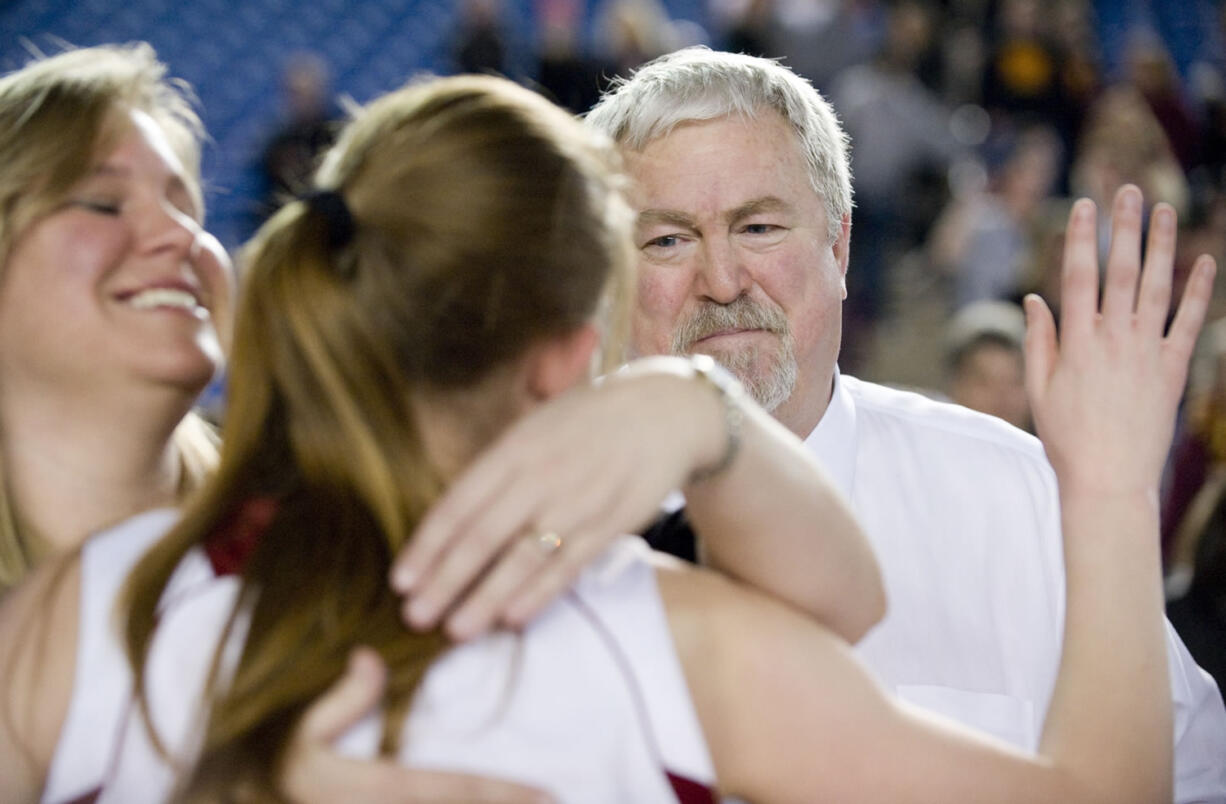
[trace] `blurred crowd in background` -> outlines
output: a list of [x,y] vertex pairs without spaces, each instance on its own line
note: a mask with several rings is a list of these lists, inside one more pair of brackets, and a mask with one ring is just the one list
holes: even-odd
[[[1170,202],[1181,218],[1177,282],[1201,252],[1226,260],[1226,6],[1221,0],[706,0],[465,0],[453,3],[353,3],[378,24],[432,27],[432,43],[420,53],[379,53],[407,75],[423,67],[436,72],[495,72],[529,84],[578,114],[588,109],[610,78],[674,48],[695,43],[782,59],[831,98],[852,140],[855,204],[841,368],[866,379],[907,386],[994,413],[1026,429],[1030,426],[1022,382],[1020,297],[1037,290],[1056,308],[1063,227],[1072,198],[1088,196],[1104,209],[1121,183],[1139,184],[1147,203]],[[1208,331],[1171,461],[1163,513],[1174,620],[1198,660],[1221,681],[1226,673],[1226,411],[1226,319]],[[338,66],[325,50],[305,42],[279,59],[281,97],[264,99],[259,133],[238,156],[245,172],[221,191],[236,223],[221,239],[237,242],[309,178],[317,151],[328,144],[364,59]],[[20,36],[48,46],[17,14],[23,5],[33,25],[37,3],[18,0],[7,11],[1,53],[15,54]],[[1221,282],[1213,319],[1226,317],[1226,282]],[[104,13],[107,0],[90,0],[79,13]],[[284,14],[296,14],[289,0],[265,1]],[[175,70],[177,53],[154,41]],[[1102,243],[1106,245],[1111,222],[1101,213]],[[162,26],[177,12],[163,1]],[[210,122],[217,143],[229,142]],[[212,100],[202,91],[207,120]],[[333,20],[349,14],[341,3]]]
[[[851,137],[856,200],[843,369],[869,378],[935,390],[953,388],[959,372],[978,371],[982,383],[1016,381],[1019,373],[980,367],[962,341],[974,335],[951,326],[956,313],[971,305],[983,308],[968,319],[988,329],[999,347],[1014,328],[1012,309],[983,302],[1014,302],[1034,290],[1056,303],[1060,240],[1070,198],[1088,196],[1103,205],[1125,181],[1140,185],[1148,202],[1167,201],[1180,213],[1183,270],[1198,253],[1226,254],[1226,55],[1226,11],[1212,0],[1171,3],[1110,0],[709,0],[699,20],[679,19],[659,0],[540,0],[530,5],[532,38],[528,58],[511,18],[512,4],[494,0],[460,2],[445,48],[451,72],[499,72],[529,83],[578,114],[589,108],[609,79],[676,47],[698,43],[782,59],[832,99]],[[284,83],[289,120],[264,153],[266,210],[310,172],[311,156],[327,139],[329,122],[339,114],[324,61],[301,53],[289,62]]]

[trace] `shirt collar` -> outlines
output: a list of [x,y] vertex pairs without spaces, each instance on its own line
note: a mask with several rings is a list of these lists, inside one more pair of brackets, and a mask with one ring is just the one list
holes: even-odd
[[851,496],[855,477],[855,462],[857,435],[857,417],[854,403],[847,381],[843,381],[836,365],[833,380],[833,389],[830,401],[825,412],[815,428],[804,441],[806,447],[816,456],[839,490],[846,496]]

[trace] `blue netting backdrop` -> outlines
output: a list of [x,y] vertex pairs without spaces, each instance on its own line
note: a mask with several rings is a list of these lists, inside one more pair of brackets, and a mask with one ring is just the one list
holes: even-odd
[[[445,75],[450,69],[449,40],[459,21],[459,4],[448,0],[382,0],[373,3],[344,0],[195,0],[191,3],[151,0],[0,0],[0,73],[18,68],[29,59],[29,45],[48,53],[58,51],[61,41],[78,46],[139,40],[149,41],[174,73],[196,87],[212,142],[206,147],[204,169],[210,230],[232,249],[251,232],[253,199],[262,190],[256,167],[260,152],[283,113],[279,81],[288,57],[305,50],[320,54],[332,69],[334,92],[364,102],[422,71]],[[504,0],[503,15],[508,41],[508,71],[518,77],[532,79],[533,0]],[[664,3],[672,17],[704,22],[703,0],[675,0]],[[586,13],[590,24],[598,4],[590,1]]]

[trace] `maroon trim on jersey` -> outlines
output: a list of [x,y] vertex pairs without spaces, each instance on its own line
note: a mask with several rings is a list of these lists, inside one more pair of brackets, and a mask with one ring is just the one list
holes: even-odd
[[718,804],[718,799],[714,790],[706,785],[688,778],[680,776],[666,770],[666,776],[680,804]]
[[241,572],[262,534],[272,521],[279,507],[278,501],[271,497],[253,497],[242,503],[218,528],[205,544],[204,549],[216,576],[235,575]]
[[62,804],[94,804],[103,792],[103,787],[98,787],[75,798],[62,802]]

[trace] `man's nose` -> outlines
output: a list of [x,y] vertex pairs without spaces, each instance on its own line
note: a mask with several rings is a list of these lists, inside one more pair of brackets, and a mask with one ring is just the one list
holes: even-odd
[[700,294],[718,304],[729,304],[747,291],[752,283],[748,272],[739,254],[732,244],[718,240],[703,240],[701,251],[698,281]]

